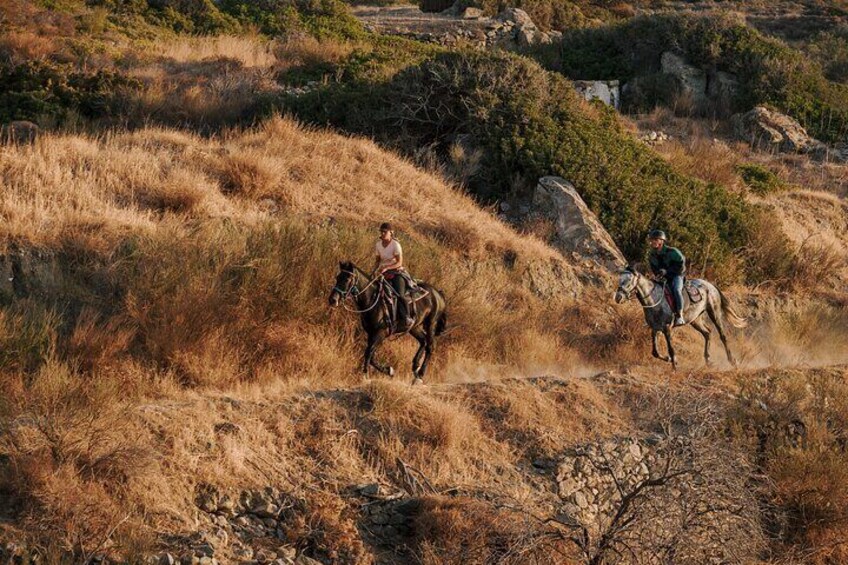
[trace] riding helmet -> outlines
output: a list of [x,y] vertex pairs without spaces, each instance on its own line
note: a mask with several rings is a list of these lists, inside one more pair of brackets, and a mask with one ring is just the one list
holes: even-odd
[[664,241],[668,240],[666,233],[663,230],[655,229],[648,234],[648,239],[660,239]]
[[392,225],[387,222],[385,222],[380,225],[380,231],[393,231]]

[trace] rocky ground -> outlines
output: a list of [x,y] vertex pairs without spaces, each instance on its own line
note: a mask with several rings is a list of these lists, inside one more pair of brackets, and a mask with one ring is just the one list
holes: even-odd
[[[475,503],[527,523],[526,529],[565,540],[576,559],[603,553],[604,539],[633,548],[650,560],[645,548],[670,548],[693,564],[719,557],[721,562],[741,563],[754,558],[763,543],[754,455],[715,437],[715,429],[729,425],[724,419],[747,409],[756,412],[743,435],[803,446],[815,422],[795,407],[779,405],[765,392],[752,394],[750,384],[797,377],[813,383],[848,377],[848,365],[822,369],[748,371],[741,373],[699,372],[658,377],[649,370],[602,372],[586,377],[510,379],[485,383],[447,384],[402,391],[405,405],[447,402],[469,418],[464,425],[481,433],[463,450],[489,452],[478,464],[494,466],[475,475],[447,470],[446,444],[426,444],[432,439],[409,436],[409,448],[423,440],[429,454],[413,462],[407,450],[384,467],[373,460],[363,468],[339,460],[341,443],[363,458],[379,457],[381,436],[374,420],[385,409],[379,396],[394,389],[387,383],[373,383],[351,389],[304,392],[272,402],[212,396],[138,407],[135,417],[159,432],[158,455],[173,473],[186,472],[193,464],[200,476],[184,511],[179,500],[170,500],[155,512],[164,529],[156,533],[158,551],[143,558],[146,563],[167,564],[265,563],[309,565],[319,563],[408,563],[431,534],[433,507]],[[310,413],[325,413],[329,422],[310,424],[317,442],[285,457],[272,449],[247,455],[243,463],[261,468],[253,487],[241,487],[213,471],[217,465],[227,466],[220,449],[254,440],[263,426],[291,426]],[[209,426],[207,442],[177,456],[172,444],[184,441],[183,434],[161,428],[164,421],[203,412],[202,420],[191,425]],[[20,562],[39,549],[7,543],[0,552],[8,562]],[[333,519],[328,518],[324,498],[326,492],[333,492]],[[571,429],[545,417],[557,416],[573,420]],[[91,563],[103,561],[109,546],[93,554]],[[515,546],[539,541],[513,538]],[[324,435],[334,436],[321,449]],[[291,482],[292,471],[302,483]],[[511,394],[526,400],[506,400]],[[1,539],[11,533],[0,528]]]

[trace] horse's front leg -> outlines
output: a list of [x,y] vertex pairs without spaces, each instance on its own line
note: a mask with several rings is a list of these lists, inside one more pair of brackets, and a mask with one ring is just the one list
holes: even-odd
[[652,357],[656,358],[666,362],[670,360],[669,357],[663,356],[659,353],[658,348],[658,330],[652,330]]
[[675,370],[677,369],[676,358],[674,349],[672,344],[671,337],[671,333],[670,329],[667,325],[663,330],[664,335],[666,340],[667,348],[672,365]]
[[379,338],[379,334],[368,334],[367,342],[365,350],[362,371],[367,376],[369,373],[369,369],[373,362],[373,358],[377,345],[383,340]]
[[380,372],[389,376],[394,376],[394,368],[390,366],[379,363],[376,359],[376,350],[385,338],[385,334],[381,331],[373,335],[369,335],[369,339],[367,349],[366,347],[364,372],[368,375],[369,366],[375,368]]

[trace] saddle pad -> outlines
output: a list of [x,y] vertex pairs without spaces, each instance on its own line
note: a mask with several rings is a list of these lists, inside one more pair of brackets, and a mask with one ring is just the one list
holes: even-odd
[[[684,288],[691,302],[696,303],[700,302],[703,298],[703,293],[701,289],[700,281],[697,279],[692,280],[686,280],[684,283]],[[674,299],[671,290],[667,285],[664,287],[665,297],[670,307],[674,307]]]

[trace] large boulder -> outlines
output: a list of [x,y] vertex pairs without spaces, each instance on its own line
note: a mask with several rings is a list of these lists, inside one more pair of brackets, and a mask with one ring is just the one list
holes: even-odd
[[490,30],[487,35],[487,42],[496,45],[507,48],[511,48],[515,46],[526,47],[541,44],[547,44],[552,42],[555,36],[540,30],[526,11],[516,8],[508,8],[503,11],[493,20]]
[[607,231],[579,195],[574,186],[562,178],[550,176],[540,179],[534,193],[531,208],[531,214],[552,221],[555,228],[551,243],[565,254],[572,254],[595,262],[612,271],[617,271],[626,265],[626,260]]
[[620,90],[619,81],[615,80],[609,81],[599,81],[601,80],[587,81],[578,80],[573,83],[576,90],[587,100],[600,100],[605,104],[614,108],[618,109],[620,105]]
[[793,118],[784,114],[762,107],[757,107],[747,113],[737,114],[731,118],[735,135],[739,138],[759,148],[772,151],[795,153],[826,152],[827,148],[823,143],[809,136],[803,126]]
[[673,76],[677,80],[679,87],[681,93],[691,96],[693,103],[697,106],[704,106],[708,101],[707,93],[708,81],[707,74],[702,70],[687,63],[683,57],[671,52],[664,52],[661,56],[661,67],[663,73]]

